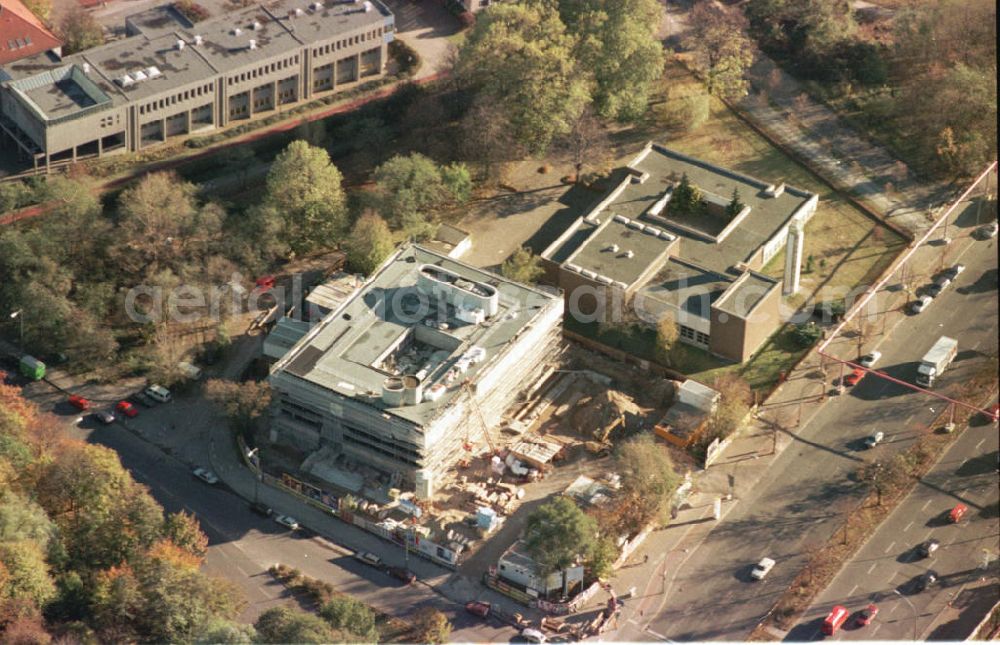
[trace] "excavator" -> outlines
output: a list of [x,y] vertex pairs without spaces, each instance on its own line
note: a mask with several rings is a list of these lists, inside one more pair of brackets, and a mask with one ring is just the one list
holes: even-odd
[[599,456],[605,456],[611,453],[613,446],[609,438],[612,432],[620,426],[624,425],[625,419],[624,414],[620,414],[615,420],[601,428],[597,429],[593,433],[594,440],[585,442],[585,446],[588,451]]

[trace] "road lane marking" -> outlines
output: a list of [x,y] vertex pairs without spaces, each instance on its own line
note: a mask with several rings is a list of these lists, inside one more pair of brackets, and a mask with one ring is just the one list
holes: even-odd
[[904,532],[908,531],[911,526],[912,526],[914,522],[912,521],[911,521],[903,528],[903,532]]
[[853,596],[854,592],[857,590],[858,586],[859,585],[855,585],[849,592],[847,595],[849,596]]
[[664,641],[670,641],[664,636],[656,632],[651,629],[647,628],[646,631],[650,634]]
[[891,551],[895,544],[894,540],[886,549],[885,552],[887,554]]
[[985,440],[985,437],[978,442],[974,448],[974,450],[978,450]]
[[898,604],[894,603],[890,608],[888,611],[889,614],[891,614],[895,611],[898,606]]
[[872,572],[877,565],[877,562],[873,562],[869,568],[868,569],[866,573],[869,574]]
[[932,502],[934,500],[930,499],[929,498],[921,508],[921,510],[925,510]]
[[876,624],[870,632],[870,633],[873,637],[877,632],[881,626],[881,624],[880,623],[876,623]]

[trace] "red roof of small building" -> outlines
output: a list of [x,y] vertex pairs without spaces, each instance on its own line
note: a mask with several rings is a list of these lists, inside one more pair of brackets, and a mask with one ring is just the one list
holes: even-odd
[[27,7],[19,0],[0,0],[0,64],[5,64],[59,47],[61,43]]

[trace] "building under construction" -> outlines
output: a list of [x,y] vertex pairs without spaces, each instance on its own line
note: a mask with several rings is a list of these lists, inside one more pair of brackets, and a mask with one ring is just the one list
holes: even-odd
[[395,486],[414,487],[419,498],[430,498],[441,475],[462,458],[491,444],[506,411],[515,403],[519,394],[542,376],[546,364],[559,353],[563,299],[462,263],[419,246],[410,245],[396,252],[363,286],[299,340],[272,368],[270,382],[275,394],[271,439],[306,452],[322,453],[323,461],[364,465],[388,475]]

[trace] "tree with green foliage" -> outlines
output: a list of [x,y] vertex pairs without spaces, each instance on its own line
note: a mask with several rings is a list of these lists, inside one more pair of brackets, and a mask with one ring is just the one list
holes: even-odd
[[742,212],[746,205],[742,202],[738,187],[734,188],[730,202],[726,205],[725,213],[727,220],[732,220]]
[[705,82],[710,93],[728,100],[740,99],[748,93],[749,87],[746,75],[754,59],[754,46],[747,33],[746,19],[740,11],[708,2],[696,4],[691,13],[689,22],[692,27],[684,43],[694,54],[694,66]]
[[207,623],[203,632],[197,636],[194,642],[198,645],[248,645],[257,642],[257,633],[253,625],[222,619],[215,619]]
[[266,192],[261,208],[272,211],[282,223],[282,235],[294,253],[300,254],[336,246],[347,225],[347,208],[341,173],[332,163],[326,150],[314,147],[303,141],[294,141],[277,156],[268,173],[266,181]]
[[102,27],[91,14],[82,7],[76,5],[64,16],[60,23],[58,32],[63,42],[62,54],[67,55],[80,52],[103,44],[105,40]]
[[356,222],[345,242],[345,248],[348,263],[353,270],[366,275],[371,275],[393,251],[395,247],[391,231],[383,219],[376,212],[366,212]]
[[163,535],[178,547],[199,558],[203,558],[207,555],[208,538],[201,530],[199,521],[195,515],[182,510],[178,512],[168,514],[164,520]]
[[23,4],[37,17],[44,23],[48,23],[50,19],[52,7],[51,0],[24,0]]
[[0,542],[0,567],[4,575],[0,578],[0,600],[24,599],[41,608],[56,595],[56,588],[49,574],[49,566],[45,558],[45,553],[37,543],[29,540]]
[[346,595],[337,595],[320,607],[319,615],[335,628],[356,635],[362,642],[376,642],[378,638],[375,614],[369,606],[354,598]]
[[685,172],[678,183],[674,186],[672,194],[668,203],[668,210],[681,215],[686,215],[695,214],[701,211],[702,203],[702,195],[700,189],[691,183]]
[[801,348],[811,347],[822,335],[822,331],[819,326],[812,322],[798,323],[789,331],[790,337],[797,346]]
[[[455,71],[461,85],[486,100],[498,106],[498,113],[518,141],[534,154],[543,154],[555,138],[569,131],[574,120],[588,101],[588,92],[585,79],[576,65],[574,56],[577,40],[567,32],[555,8],[544,3],[532,6],[511,3],[494,6],[477,17],[476,25],[468,34],[460,49]],[[493,125],[483,122],[484,128]]]
[[596,521],[587,515],[569,497],[559,496],[537,508],[527,518],[523,538],[528,552],[539,567],[543,575],[548,575],[574,565],[579,560],[585,561],[589,558],[596,543],[598,529]]
[[376,169],[374,175],[376,188],[371,197],[377,210],[392,228],[403,231],[409,238],[426,239],[434,234],[439,211],[463,202],[468,198],[471,187],[471,180],[465,167],[461,164],[440,167],[431,159],[417,152],[406,156],[396,155]]
[[654,85],[662,76],[665,62],[663,46],[657,35],[663,16],[663,5],[656,0],[562,0],[558,3],[561,18],[569,34],[577,37],[574,53],[578,68],[593,78],[592,101],[597,112],[601,117],[623,121],[633,121],[645,114]]
[[620,551],[616,544],[615,540],[609,536],[603,536],[597,541],[587,564],[591,574],[595,577],[602,580],[606,580],[613,574],[613,567],[615,562],[619,556]]
[[500,269],[501,275],[513,281],[525,284],[535,284],[545,273],[540,263],[540,258],[524,247],[520,247],[509,257],[503,263]]
[[682,478],[676,471],[667,448],[650,434],[642,434],[631,439],[620,446],[616,454],[616,462],[622,474],[622,484],[617,525],[613,529],[622,534],[633,534],[645,528],[650,522],[665,521],[670,502]]
[[431,645],[441,645],[449,642],[452,629],[451,625],[446,616],[438,610],[430,607],[423,607],[416,615],[414,621],[415,641],[422,643],[427,643]]
[[322,619],[312,614],[287,606],[279,606],[268,610],[260,615],[254,625],[257,632],[257,643],[280,644],[291,643],[306,644],[320,644],[338,642],[337,636],[329,625]]
[[271,401],[271,390],[268,383],[251,381],[241,382],[236,382],[219,379],[210,379],[205,384],[205,390],[206,398],[225,412],[233,430],[246,435],[253,431],[257,423],[268,409]]

